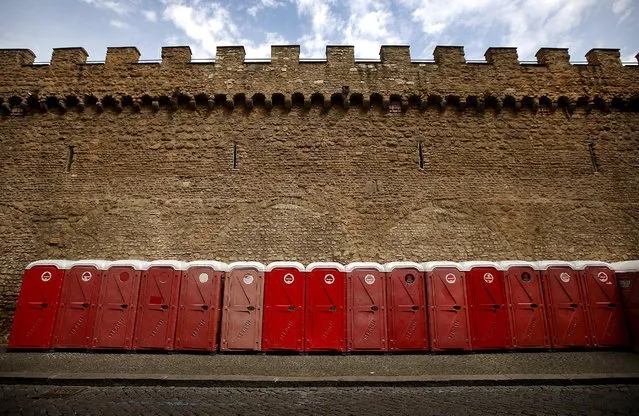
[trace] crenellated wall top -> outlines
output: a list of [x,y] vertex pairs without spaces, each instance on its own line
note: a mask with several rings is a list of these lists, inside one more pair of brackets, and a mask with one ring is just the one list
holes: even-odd
[[189,46],[162,47],[161,61],[141,61],[138,49],[134,47],[109,47],[104,62],[91,62],[84,48],[54,48],[50,64],[35,64],[35,55],[29,49],[0,49],[0,99],[3,103],[18,102],[36,96],[38,100],[50,97],[130,97],[134,100],[144,97],[183,96],[230,97],[281,94],[289,98],[297,94],[308,98],[317,93],[328,98],[340,93],[346,101],[351,93],[368,98],[376,94],[385,97],[420,97],[427,101],[434,97],[496,97],[500,99],[511,96],[516,98],[576,101],[580,99],[611,101],[615,99],[629,102],[639,98],[639,65],[622,65],[619,49],[592,49],[586,55],[586,64],[571,64],[568,48],[542,48],[536,53],[537,62],[519,62],[517,48],[493,47],[487,49],[484,62],[466,61],[463,46],[436,46],[433,60],[416,60],[411,58],[409,46],[381,46],[379,60],[356,60],[353,46],[327,46],[325,60],[300,60],[300,47],[296,45],[271,46],[271,60],[247,60],[243,46],[218,47],[215,60],[203,61],[193,60]]

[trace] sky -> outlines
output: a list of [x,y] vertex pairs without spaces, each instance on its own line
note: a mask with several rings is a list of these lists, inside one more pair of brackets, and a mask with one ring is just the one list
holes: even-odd
[[270,58],[270,45],[300,44],[302,58],[324,58],[326,45],[354,45],[357,58],[379,59],[379,45],[410,45],[412,59],[431,59],[435,45],[460,45],[465,47],[466,60],[481,60],[488,46],[517,46],[520,61],[534,61],[536,51],[541,47],[570,47],[571,61],[584,61],[586,51],[597,47],[620,48],[623,61],[637,63],[635,56],[639,51],[639,0],[0,0],[0,48],[27,48],[35,52],[38,63],[50,61],[53,47],[84,46],[92,61],[104,60],[107,46],[137,46],[144,59],[159,59],[162,46],[189,45],[195,58],[203,59],[215,57],[216,46],[244,45],[247,58]]

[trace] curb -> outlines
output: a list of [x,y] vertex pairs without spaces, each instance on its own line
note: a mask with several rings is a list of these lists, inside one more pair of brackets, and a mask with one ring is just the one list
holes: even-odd
[[285,388],[298,387],[441,387],[448,386],[484,386],[587,385],[620,384],[639,384],[639,374],[577,374],[555,375],[542,374],[538,375],[480,375],[476,376],[462,375],[406,377],[397,376],[377,377],[286,377],[264,376],[188,376],[152,374],[137,375],[119,374],[48,374],[26,373],[0,373],[0,385],[11,385],[15,384],[30,385],[120,386],[208,387],[239,387],[268,388],[281,387]]

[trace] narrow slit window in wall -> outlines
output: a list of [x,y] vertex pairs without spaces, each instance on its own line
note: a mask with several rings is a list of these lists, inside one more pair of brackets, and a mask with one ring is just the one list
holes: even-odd
[[423,146],[422,141],[419,141],[418,144],[418,157],[419,169],[422,170],[424,169],[424,163],[423,150]]
[[595,151],[594,144],[595,143],[589,143],[589,146],[588,144],[590,154],[593,172],[593,173],[597,173],[599,172],[599,168]]
[[74,159],[74,146],[70,145],[69,145],[67,149],[67,155],[66,172],[70,172]]
[[237,143],[234,143],[233,146],[233,157],[232,161],[233,165],[233,169],[237,169],[238,167],[238,160],[237,147]]

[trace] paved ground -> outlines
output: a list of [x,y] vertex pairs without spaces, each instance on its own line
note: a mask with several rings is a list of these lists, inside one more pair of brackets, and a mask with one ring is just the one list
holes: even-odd
[[639,408],[639,385],[621,385],[497,387],[390,387],[338,388],[211,388],[139,387],[90,387],[18,386],[0,386],[0,415],[72,415],[76,414],[139,415],[169,415],[173,414],[204,415],[210,414],[223,415],[258,414],[283,415],[369,415],[542,415],[636,415]]
[[309,379],[378,379],[401,378],[408,380],[423,378],[434,380],[464,377],[475,378],[490,377],[495,378],[524,376],[533,378],[548,375],[566,376],[579,375],[628,375],[637,377],[639,373],[639,354],[608,351],[583,351],[579,352],[498,353],[486,354],[455,354],[441,355],[423,354],[401,355],[240,355],[153,354],[49,353],[22,353],[12,352],[0,353],[0,378],[10,376],[58,378],[71,378],[78,377],[99,379],[106,378],[163,378],[211,380],[286,379],[297,381]]

